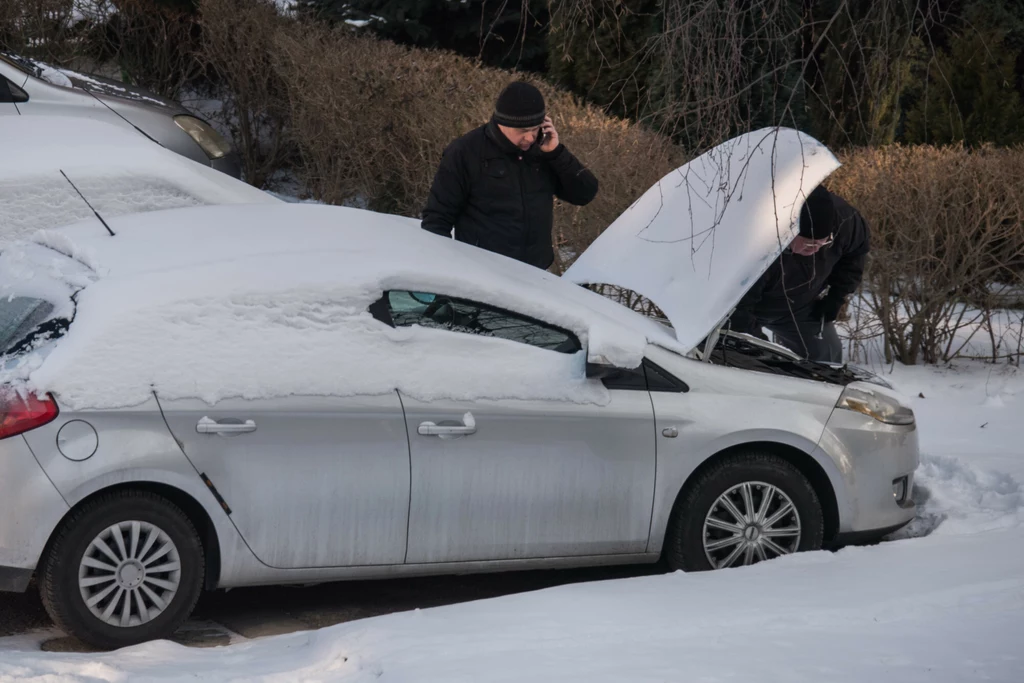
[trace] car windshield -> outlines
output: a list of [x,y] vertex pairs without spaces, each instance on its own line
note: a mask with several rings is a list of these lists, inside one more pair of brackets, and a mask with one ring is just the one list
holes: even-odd
[[69,322],[63,318],[49,319],[54,310],[53,304],[45,300],[32,297],[22,297],[16,296],[0,299],[0,357],[15,355],[34,346],[37,342],[62,336]]
[[51,247],[31,242],[13,241],[0,250],[0,366],[6,361],[36,349],[46,342],[62,337],[68,329],[76,313],[76,294],[92,280],[93,271],[87,264]]

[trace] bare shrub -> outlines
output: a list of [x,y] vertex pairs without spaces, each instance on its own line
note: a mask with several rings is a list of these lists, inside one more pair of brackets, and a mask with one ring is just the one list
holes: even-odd
[[0,0],[0,48],[47,61],[64,62],[74,55],[78,47],[75,38],[75,9],[72,0]]
[[[273,54],[279,34],[285,32],[298,33],[302,26],[280,16],[272,0],[201,0],[202,43],[199,57],[215,78],[224,107],[221,114],[222,122],[229,130],[241,159],[245,180],[257,187],[263,187],[271,176],[282,167],[290,152],[285,136],[288,113],[289,84],[283,81]],[[310,55],[311,62],[316,63],[318,56]]]
[[[449,53],[409,49],[371,38],[355,36],[343,29],[333,31],[320,26],[306,26],[301,30],[279,34],[277,46],[282,78],[287,82],[294,136],[301,153],[304,179],[317,197],[330,203],[342,203],[359,196],[372,209],[415,217],[420,215],[442,152],[450,141],[489,120],[496,95],[508,82],[522,76],[506,71],[480,67],[467,59]],[[530,79],[542,90],[564,143],[599,177],[601,188],[596,201],[584,208],[557,206],[555,233],[560,258],[572,259],[617,215],[673,166],[678,153],[666,139],[625,121],[613,119],[542,82]]]
[[195,54],[199,44],[199,26],[196,14],[155,0],[75,0],[76,11],[89,27],[96,56],[100,61],[111,61],[117,64],[121,79],[168,98],[177,99],[185,87],[200,76],[201,68]]
[[200,74],[194,54],[198,39],[198,25],[194,14],[157,0],[0,0],[0,47],[64,67],[77,69],[111,71],[119,79],[167,97],[176,98],[184,87]]
[[886,361],[937,363],[962,354],[978,334],[990,336],[991,359],[1019,356],[1019,350],[1004,348],[993,322],[993,311],[1006,304],[1006,293],[1024,285],[1024,150],[986,148],[971,152],[960,148],[910,147],[892,146],[879,149],[855,149],[844,154],[844,165],[829,181],[830,187],[862,211],[872,228],[872,249],[864,296],[871,313],[882,329]]

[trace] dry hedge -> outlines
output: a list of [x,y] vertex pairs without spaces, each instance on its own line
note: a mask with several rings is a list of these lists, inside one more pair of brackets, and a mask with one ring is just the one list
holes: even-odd
[[241,160],[244,178],[255,187],[264,187],[270,177],[286,163],[292,150],[286,130],[288,126],[288,101],[290,84],[282,78],[275,53],[275,44],[279,33],[297,28],[281,18],[277,7],[269,0],[205,0],[201,5],[202,34],[198,60],[216,76],[217,88],[224,106],[220,115],[221,123],[230,131]]
[[[488,121],[498,92],[510,81],[523,76],[477,65],[469,60],[449,53],[411,49],[368,37],[359,37],[346,30],[331,30],[321,26],[293,24],[277,33],[275,52],[279,74],[287,85],[292,137],[302,156],[300,175],[318,198],[336,204],[360,196],[371,209],[416,217],[420,215],[444,147],[456,137]],[[555,238],[565,253],[577,253],[647,188],[681,161],[679,151],[669,141],[634,124],[612,118],[539,80],[529,79],[542,90],[563,142],[600,178],[599,198],[586,207],[556,206]]]
[[1024,288],[1024,149],[977,149],[891,146],[883,148],[850,150],[841,155],[844,164],[828,181],[829,188],[851,201],[863,214],[872,228],[872,249],[864,290],[865,298],[884,335],[887,361],[936,363],[956,356],[967,328],[991,336],[991,358],[1019,357],[1020,349],[1003,345],[991,325],[992,311],[1010,303],[1006,294]]

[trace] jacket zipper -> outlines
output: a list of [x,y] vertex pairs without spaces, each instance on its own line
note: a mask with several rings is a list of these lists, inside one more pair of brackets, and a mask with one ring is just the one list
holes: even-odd
[[523,155],[518,155],[517,172],[519,177],[521,205],[524,226],[522,247],[525,257],[529,242],[529,231],[530,227],[527,214],[524,189],[523,159]]

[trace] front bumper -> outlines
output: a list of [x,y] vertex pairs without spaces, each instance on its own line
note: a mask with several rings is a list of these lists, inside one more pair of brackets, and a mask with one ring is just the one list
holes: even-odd
[[[831,459],[837,467],[842,484],[836,492],[839,515],[839,537],[848,539],[880,537],[910,522],[916,515],[916,506],[912,497],[914,474],[920,462],[917,426],[895,426],[885,424],[865,415],[848,410],[836,409],[830,418],[819,445],[819,457]],[[894,493],[894,484],[901,481],[905,490],[905,498],[899,501]]]
[[889,527],[866,531],[840,533],[827,547],[831,549],[837,549],[848,546],[871,545],[878,543],[887,536],[905,526],[906,522]]
[[25,592],[29,584],[34,570],[21,568],[0,566],[0,592]]
[[40,467],[22,436],[0,440],[0,591],[24,591],[38,563],[51,533],[70,508]]

